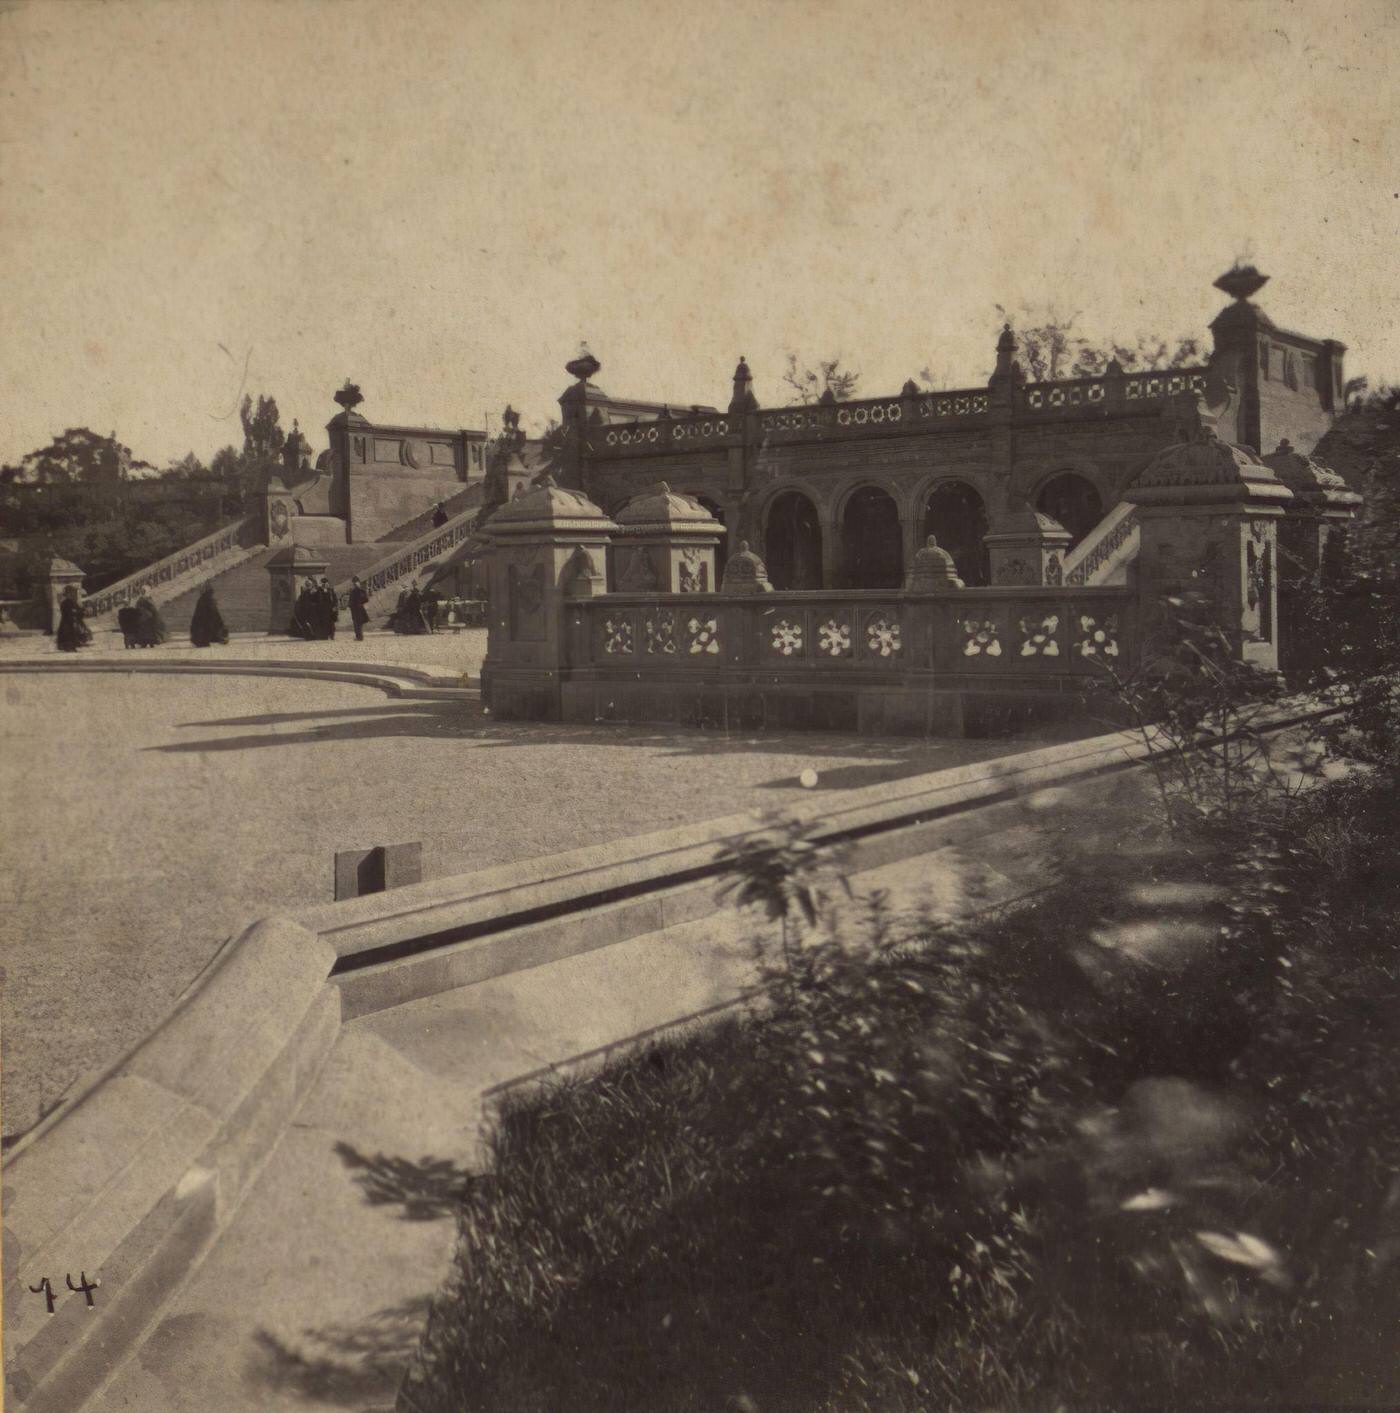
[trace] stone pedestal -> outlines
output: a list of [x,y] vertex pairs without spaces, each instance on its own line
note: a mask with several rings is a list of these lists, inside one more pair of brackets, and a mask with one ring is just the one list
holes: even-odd
[[272,476],[260,494],[263,538],[264,543],[270,546],[284,545],[290,542],[293,518],[296,514],[295,502],[287,487],[280,477]]
[[69,587],[75,587],[81,596],[84,572],[69,561],[55,556],[48,565],[45,587],[46,623],[43,631],[49,635],[57,631],[61,615],[60,602]]
[[547,475],[540,484],[496,511],[488,523],[489,604],[487,656],[482,671],[483,701],[501,719],[559,720],[561,715],[561,682],[568,655],[562,609],[566,598],[587,595],[600,588],[601,571],[616,524],[581,493],[561,488]]
[[289,545],[272,556],[265,565],[270,577],[269,616],[268,633],[286,634],[292,621],[295,604],[304,583],[317,580],[324,575],[328,567],[328,560],[302,545]]
[[1146,632],[1161,631],[1164,598],[1199,594],[1209,615],[1225,635],[1236,659],[1267,671],[1279,670],[1277,527],[1293,495],[1272,470],[1244,448],[1223,442],[1204,425],[1188,440],[1166,448],[1154,458],[1125,493],[1125,498],[1137,505],[1141,539],[1138,583]]
[[1063,559],[1072,537],[1056,519],[1025,506],[1000,518],[982,541],[989,553],[991,585],[996,586],[1027,586],[1060,585],[1063,581]]
[[613,591],[621,593],[711,593],[717,591],[716,552],[726,530],[697,500],[672,492],[664,481],[632,500],[616,515],[617,533],[611,556]]

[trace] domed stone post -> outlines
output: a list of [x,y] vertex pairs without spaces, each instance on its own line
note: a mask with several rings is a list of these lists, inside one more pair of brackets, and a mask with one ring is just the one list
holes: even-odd
[[1058,521],[1026,505],[1003,516],[982,540],[989,552],[991,585],[996,586],[1025,586],[1060,585],[1063,580],[1063,558],[1072,537]]
[[1292,494],[1269,467],[1246,449],[1223,441],[1204,423],[1186,440],[1160,451],[1126,491],[1125,498],[1137,505],[1141,539],[1138,582],[1144,634],[1161,625],[1161,607],[1164,597],[1195,592],[1204,595],[1237,660],[1270,672],[1279,669],[1277,590],[1277,528]]
[[1308,591],[1324,584],[1324,566],[1329,540],[1343,537],[1362,500],[1339,475],[1297,451],[1285,437],[1274,452],[1261,459],[1294,495],[1279,526],[1279,565],[1278,584],[1281,669],[1288,673],[1314,663],[1325,646],[1318,635],[1319,626],[1307,612]]
[[541,482],[496,511],[485,528],[492,545],[488,553],[489,594],[488,645],[482,672],[482,698],[496,717],[509,720],[560,720],[562,715],[562,683],[569,656],[563,611],[567,600],[590,596],[600,588],[609,543],[618,526],[580,492],[564,489],[546,475]]
[[286,634],[292,622],[296,601],[304,583],[317,580],[326,573],[329,561],[305,546],[293,544],[284,547],[269,558],[265,566],[270,576],[269,619],[267,631],[271,634]]
[[45,602],[47,617],[45,633],[52,634],[57,631],[61,615],[60,604],[66,590],[71,586],[76,586],[81,596],[84,572],[68,560],[56,557],[50,560],[46,573],[45,592]]
[[613,549],[614,587],[616,592],[709,593],[716,592],[716,549],[725,533],[723,526],[697,501],[671,491],[664,481],[631,501],[617,514],[618,540]]

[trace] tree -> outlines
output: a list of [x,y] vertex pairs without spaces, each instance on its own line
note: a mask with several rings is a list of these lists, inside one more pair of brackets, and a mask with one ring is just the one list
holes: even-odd
[[130,448],[117,441],[114,436],[102,436],[85,427],[67,428],[48,445],[23,457],[18,468],[6,468],[8,483],[47,485],[111,483],[129,479],[133,471],[154,469],[147,461],[133,460]]
[[1037,382],[1103,375],[1110,360],[1115,359],[1124,371],[1144,371],[1176,368],[1200,364],[1206,357],[1203,340],[1194,336],[1179,336],[1169,339],[1139,333],[1130,343],[1112,339],[1091,339],[1077,329],[1078,314],[1066,314],[1049,306],[1037,310],[1026,306],[1013,313],[997,305],[998,314],[1017,332],[1018,358],[1029,380]]
[[278,406],[274,398],[260,394],[255,405],[251,395],[246,395],[240,410],[240,416],[244,432],[245,465],[263,467],[277,460],[286,441],[286,436],[280,426]]
[[172,459],[160,475],[162,479],[177,480],[203,479],[209,476],[209,470],[191,450],[182,458]]
[[828,360],[820,360],[813,366],[800,362],[796,354],[790,352],[787,356],[787,369],[782,379],[795,392],[800,403],[811,404],[831,394],[827,400],[846,401],[855,397],[860,377],[860,373],[843,367],[840,354]]

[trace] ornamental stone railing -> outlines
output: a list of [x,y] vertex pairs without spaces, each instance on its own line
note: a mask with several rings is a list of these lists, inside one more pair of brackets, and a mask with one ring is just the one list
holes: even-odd
[[1135,504],[1120,501],[1071,552],[1066,555],[1063,564],[1063,582],[1070,586],[1086,586],[1094,583],[1094,576],[1119,550],[1141,536]]
[[[778,442],[888,434],[923,430],[946,425],[976,425],[994,413],[994,394],[986,387],[956,390],[922,391],[910,386],[897,396],[762,409],[747,414],[709,412],[587,428],[587,452],[596,457],[655,455],[682,449],[717,448],[739,435],[751,442]],[[1131,410],[1128,405],[1164,400],[1185,391],[1204,392],[1206,368],[1146,373],[1126,373],[1025,384],[1011,389],[1010,411],[1017,417],[1065,418],[1088,411]]]
[[147,593],[161,602],[169,600],[210,576],[207,572],[218,560],[220,570],[229,566],[227,562],[235,551],[243,551],[242,558],[260,548],[261,516],[251,515],[223,527],[208,536],[85,598],[84,605],[87,618],[91,620],[109,615]]
[[935,594],[871,591],[801,591],[743,595],[609,595],[569,606],[570,668],[599,670],[637,680],[640,674],[742,670],[776,686],[785,680],[819,679],[822,686],[834,686],[844,674],[864,684],[899,685],[932,674],[935,685],[1065,689],[1064,679],[1102,676],[1104,667],[1132,666],[1138,652],[1136,592],[1127,588],[973,588]]
[[[471,537],[480,513],[479,508],[473,507],[407,545],[398,548],[357,574],[372,599],[405,577],[411,577],[424,566],[438,559]],[[335,587],[342,609],[348,609],[348,597],[353,582],[348,579]]]

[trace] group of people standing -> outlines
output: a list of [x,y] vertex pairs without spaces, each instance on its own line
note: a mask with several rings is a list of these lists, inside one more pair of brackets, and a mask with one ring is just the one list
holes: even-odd
[[[166,642],[168,635],[164,620],[149,593],[143,593],[134,605],[125,605],[118,610],[117,618],[126,649],[156,647]],[[59,604],[60,616],[55,635],[55,645],[59,651],[73,652],[92,643],[93,634],[86,622],[85,611],[76,586],[70,585],[64,592]],[[195,647],[205,647],[215,644],[228,644],[229,634],[219,609],[212,584],[206,584],[199,595],[190,622],[190,640]]]
[[334,638],[340,614],[339,598],[327,577],[322,576],[319,581],[308,578],[303,583],[294,606],[290,634],[310,640]]
[[414,584],[410,589],[400,592],[395,610],[388,620],[390,626],[396,633],[405,634],[435,633],[441,598],[431,587],[421,590]]

